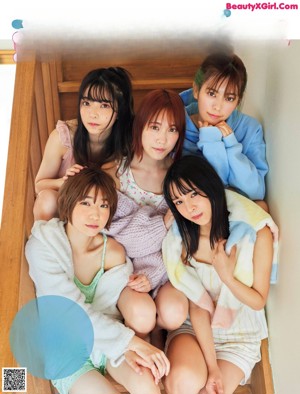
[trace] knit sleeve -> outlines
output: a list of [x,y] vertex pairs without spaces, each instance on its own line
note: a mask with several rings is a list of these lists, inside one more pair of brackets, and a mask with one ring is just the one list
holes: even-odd
[[165,266],[163,262],[162,255],[161,251],[139,258],[133,259],[134,271],[135,274],[144,274],[148,279],[150,283],[152,292],[152,297],[155,298],[160,287],[167,282],[168,278],[167,272]]

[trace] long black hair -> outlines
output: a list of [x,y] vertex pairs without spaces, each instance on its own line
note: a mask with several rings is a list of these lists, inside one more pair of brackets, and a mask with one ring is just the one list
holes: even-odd
[[78,105],[78,127],[75,133],[74,138],[73,154],[76,163],[83,165],[87,165],[91,162],[89,142],[89,135],[81,120],[80,111],[81,100],[85,97],[90,100],[95,101],[102,101],[111,103],[113,110],[112,117],[117,112],[117,118],[101,152],[96,164],[101,165],[112,160],[118,160],[127,155],[131,148],[132,140],[133,105],[132,88],[131,80],[128,71],[121,67],[110,67],[108,68],[102,68],[90,71],[83,79],[79,90]]
[[193,255],[197,250],[199,245],[200,227],[199,225],[183,217],[178,211],[173,203],[174,195],[174,186],[184,195],[195,189],[199,193],[208,198],[211,204],[212,214],[212,222],[210,236],[210,244],[212,249],[216,242],[222,239],[227,239],[229,235],[229,223],[225,192],[222,181],[214,169],[205,158],[198,156],[190,156],[188,155],[181,158],[173,163],[168,170],[164,181],[163,190],[166,201],[173,214],[176,221],[187,252],[187,258]]

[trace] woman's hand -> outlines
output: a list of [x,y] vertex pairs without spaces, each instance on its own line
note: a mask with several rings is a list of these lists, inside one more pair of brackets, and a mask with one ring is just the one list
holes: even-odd
[[130,350],[129,350],[124,353],[125,359],[128,364],[134,371],[140,375],[142,375],[142,370],[141,366],[143,367],[150,368],[150,365],[141,357],[135,352]]
[[210,127],[213,126],[206,121],[198,121],[199,128],[206,127]]
[[204,127],[210,127],[214,126],[218,128],[220,131],[222,135],[222,137],[226,137],[233,133],[233,131],[228,124],[224,121],[222,121],[218,123],[215,125],[210,124],[206,121],[202,122],[203,121],[198,121],[199,128]]
[[69,176],[73,176],[81,171],[84,167],[84,166],[78,164],[74,164],[73,166],[66,170],[66,172],[62,179],[64,180],[62,181],[66,181],[67,180]]
[[164,223],[167,230],[169,230],[171,226],[174,221],[174,217],[171,210],[169,208],[168,210],[164,217]]
[[155,347],[149,343],[136,336],[134,336],[129,343],[128,350],[135,352],[141,359],[137,359],[134,359],[133,354],[129,355],[131,364],[132,367],[138,365],[142,365],[148,367],[151,371],[154,378],[156,384],[158,384],[160,379],[165,375],[168,375],[170,368],[170,363],[163,351]]
[[233,131],[228,124],[224,121],[221,122],[217,124],[216,123],[216,127],[221,131],[223,137],[227,137],[229,135],[233,133]]
[[207,394],[223,394],[223,390],[222,377],[221,372],[218,366],[216,366],[216,367],[208,371],[208,378],[206,384],[206,388]]
[[226,240],[222,240],[217,244],[214,255],[212,260],[212,264],[216,270],[220,278],[225,284],[229,282],[233,277],[233,275],[236,263],[236,245],[233,246],[231,250],[229,257],[225,251],[225,246]]
[[146,276],[142,274],[138,275],[137,274],[133,274],[129,276],[129,281],[127,285],[127,286],[134,290],[138,292],[143,292],[147,293],[151,290],[151,286],[150,282]]

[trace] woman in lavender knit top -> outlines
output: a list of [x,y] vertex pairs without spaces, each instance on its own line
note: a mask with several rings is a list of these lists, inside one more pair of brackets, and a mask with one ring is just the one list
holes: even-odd
[[157,310],[155,298],[160,293],[160,289],[165,286],[168,279],[162,258],[161,249],[163,239],[169,226],[173,219],[165,202],[162,192],[162,186],[165,175],[170,166],[181,154],[185,130],[185,114],[183,102],[177,93],[169,90],[160,89],[152,91],[145,96],[135,116],[133,127],[133,142],[131,152],[116,167],[104,169],[114,177],[119,193],[118,207],[108,234],[124,245],[127,254],[132,260],[134,267],[134,272],[122,294],[122,311],[126,325],[133,329],[139,336],[144,337],[155,327]]
[[145,275],[150,283],[150,291],[153,298],[155,298],[159,289],[168,279],[161,252],[162,242],[167,232],[167,228],[164,220],[167,209],[164,199],[158,208],[147,205],[141,207],[133,200],[120,191],[118,194],[118,205],[116,214],[115,214],[108,234],[117,240],[125,247],[127,255],[131,258],[135,271],[135,275]]

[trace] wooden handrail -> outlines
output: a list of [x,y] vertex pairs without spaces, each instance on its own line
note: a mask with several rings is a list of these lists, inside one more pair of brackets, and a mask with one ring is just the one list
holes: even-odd
[[13,366],[15,362],[10,349],[9,340],[9,331],[13,320],[18,310],[21,257],[23,253],[25,232],[24,219],[25,219],[27,182],[30,157],[30,148],[32,117],[34,98],[34,83],[36,64],[35,60],[28,62],[19,62],[17,66],[11,122],[11,127],[4,194],[3,211],[0,238],[0,328],[0,363],[1,367],[6,367]]
[[15,51],[13,50],[0,50],[0,64],[16,64],[14,58]]

